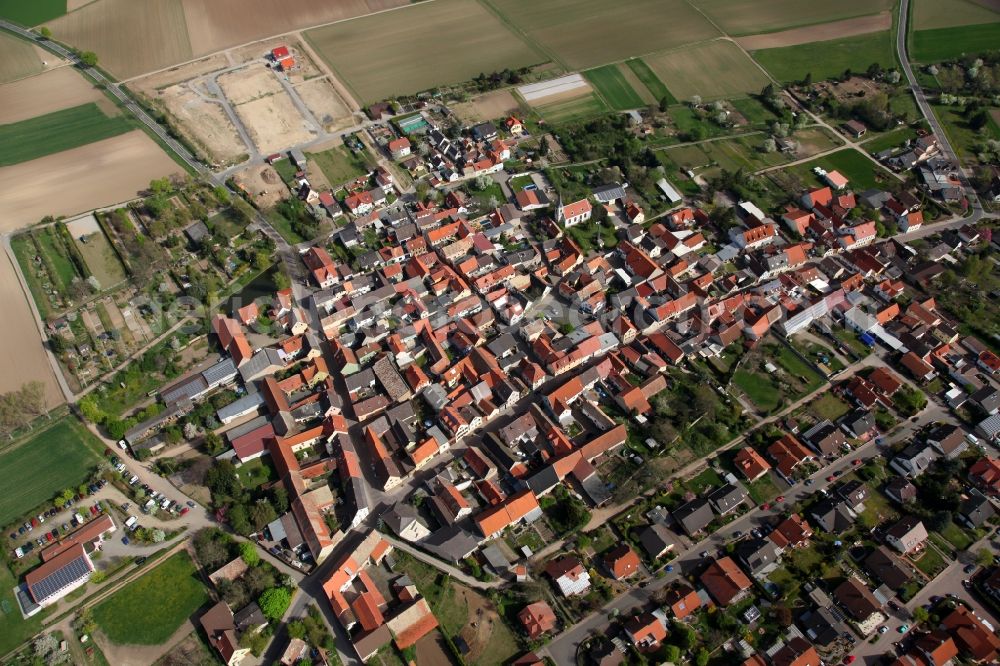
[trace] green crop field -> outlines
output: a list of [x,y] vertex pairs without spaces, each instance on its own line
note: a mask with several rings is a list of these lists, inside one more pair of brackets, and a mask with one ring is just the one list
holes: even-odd
[[36,26],[60,16],[66,13],[67,7],[66,0],[0,0],[0,17],[29,27]]
[[584,75],[613,109],[618,110],[627,110],[639,108],[645,105],[643,100],[627,81],[617,65],[608,65],[603,67],[587,71]]
[[784,82],[801,80],[809,73],[817,80],[838,77],[847,69],[862,73],[875,61],[888,69],[897,65],[893,44],[893,33],[884,31],[864,35],[778,48],[763,49],[752,52],[752,56],[777,80]]
[[693,4],[704,11],[712,21],[728,34],[736,36],[773,32],[791,28],[818,24],[877,13],[892,9],[893,0],[844,0],[840,2],[823,2],[796,0],[769,0],[765,3],[758,0],[694,0]]
[[549,124],[559,124],[592,118],[607,112],[608,108],[596,94],[591,93],[583,97],[536,107],[535,109]]
[[396,95],[420,92],[437,86],[462,82],[483,73],[538,64],[547,59],[505,26],[497,17],[479,3],[460,0],[439,0],[418,4],[396,11],[368,16],[307,31],[303,34],[326,62],[340,74],[360,101],[372,102]]
[[934,63],[968,54],[975,54],[990,50],[1000,50],[1000,22],[986,24],[961,26],[927,30],[918,30],[912,34],[912,48],[909,54],[912,60],[924,63]]
[[0,33],[0,83],[4,83],[39,73],[43,70],[42,62],[35,48],[27,42],[5,33]]
[[1000,14],[972,0],[911,0],[911,29],[915,31],[994,22],[1000,21]]
[[740,48],[730,41],[718,40],[643,58],[649,67],[679,100],[689,100],[697,94],[707,101],[745,95],[758,92],[769,83],[767,76]]
[[584,69],[652,52],[705,40],[720,34],[696,9],[683,0],[630,0],[624,4],[599,0],[485,0],[518,29],[569,69]]
[[626,63],[636,76],[646,87],[657,101],[666,99],[668,105],[679,103],[670,91],[642,59],[631,59]]
[[93,616],[98,625],[109,640],[117,644],[158,645],[166,640],[200,607],[208,601],[208,595],[197,574],[195,566],[187,552],[179,552],[161,563],[138,579],[130,583],[93,609]]
[[109,117],[93,102],[14,123],[0,126],[0,145],[3,149],[0,153],[0,166],[9,166],[98,141],[122,134],[134,128],[126,117]]
[[66,417],[42,428],[22,442],[11,445],[0,452],[0,477],[11,480],[0,495],[0,525],[5,525],[29,512],[67,488],[74,488],[89,476],[100,460],[94,449],[86,443],[99,444],[95,437],[73,418]]

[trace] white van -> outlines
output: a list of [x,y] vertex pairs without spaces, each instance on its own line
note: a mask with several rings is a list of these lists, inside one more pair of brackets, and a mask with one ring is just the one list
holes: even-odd
[[134,516],[130,516],[125,523],[126,528],[130,529],[138,523],[138,519]]

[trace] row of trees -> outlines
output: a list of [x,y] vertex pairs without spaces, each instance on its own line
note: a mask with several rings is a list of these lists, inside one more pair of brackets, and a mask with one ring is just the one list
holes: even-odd
[[45,385],[39,381],[31,381],[24,384],[20,389],[0,394],[0,431],[4,436],[11,437],[14,432],[30,425],[33,420],[45,413],[47,408],[45,392]]

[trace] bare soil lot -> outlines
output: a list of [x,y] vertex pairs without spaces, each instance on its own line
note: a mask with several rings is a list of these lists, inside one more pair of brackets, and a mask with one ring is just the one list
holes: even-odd
[[3,32],[0,36],[0,82],[12,81],[24,77],[39,73],[43,70],[42,60],[33,45]]
[[176,127],[214,163],[218,164],[233,162],[247,153],[247,149],[232,122],[220,104],[205,100],[185,86],[177,85],[168,88],[156,94],[155,100],[162,104]]
[[245,125],[259,151],[265,154],[282,150],[307,141],[313,137],[313,133],[307,128],[305,120],[298,111],[290,98],[284,92],[265,97],[237,106],[235,110]]
[[282,91],[281,84],[277,81],[274,72],[262,65],[251,65],[244,69],[224,74],[218,77],[218,83],[232,104],[239,105],[269,95]]
[[[119,78],[128,78],[195,58],[188,36],[181,0],[145,0],[139,3],[132,0],[100,0],[48,23],[56,38],[78,48],[96,52],[102,66]],[[241,14],[233,11],[234,17]]]
[[196,53],[207,53],[269,36],[307,27],[342,20],[408,4],[408,0],[286,0],[282,3],[269,0],[182,0],[192,47]]
[[0,309],[4,314],[4,326],[0,328],[0,364],[5,369],[0,375],[0,394],[20,388],[26,382],[36,380],[45,383],[48,407],[54,407],[64,402],[63,397],[43,348],[41,338],[25,295],[22,290],[9,256],[4,251],[0,256]]
[[824,24],[793,29],[777,32],[738,38],[736,42],[746,50],[753,50],[789,46],[835,39],[888,30],[893,22],[890,12],[882,12],[877,14],[847,19]]
[[509,90],[497,90],[478,96],[467,102],[452,106],[453,110],[460,120],[468,124],[490,119],[500,118],[515,112],[519,111],[519,103]]
[[75,70],[69,67],[62,67],[44,73],[0,86],[0,99],[4,99],[4,104],[0,105],[0,124],[12,123],[90,102],[97,102],[107,114],[112,115],[116,113],[112,103]]
[[273,207],[288,194],[288,190],[277,172],[269,165],[248,167],[234,175],[235,182],[246,190],[254,200],[258,207],[262,209]]
[[323,77],[313,79],[295,86],[296,91],[306,106],[327,131],[333,131],[353,125],[352,111],[327,78]]
[[420,92],[436,86],[465,81],[480,73],[538,64],[547,59],[519,38],[488,10],[477,2],[458,0],[437,0],[416,4],[400,10],[309,30],[304,36],[347,86],[357,101],[371,102],[396,95]]
[[153,74],[132,79],[127,83],[132,90],[151,96],[157,90],[181,83],[206,74],[223,69],[229,64],[225,54],[218,54]]
[[710,19],[730,36],[741,36],[783,30],[795,27],[821,24],[886,11],[892,8],[893,0],[842,0],[838,2],[826,2],[794,0],[769,0],[763,3],[758,0],[695,0],[693,4],[706,13]]
[[152,179],[180,172],[181,168],[172,160],[142,131],[135,130],[115,137],[70,150],[0,169],[0,209],[6,212],[0,221],[0,232],[8,232],[35,223],[47,215],[71,215],[131,199],[147,188]]

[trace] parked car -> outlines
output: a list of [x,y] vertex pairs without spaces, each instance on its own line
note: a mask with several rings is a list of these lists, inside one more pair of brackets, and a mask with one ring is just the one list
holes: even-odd
[[878,633],[880,634],[884,634],[888,632],[888,627],[884,625],[883,624],[880,628],[879,626]]
[[121,539],[122,544],[127,545],[131,544],[130,543],[128,536],[123,536]]
[[909,625],[905,624],[903,624],[897,629],[898,633],[903,634],[904,634],[910,629]]
[[963,573],[967,574],[968,575],[974,573],[977,569],[977,565],[973,564],[968,564],[970,565],[966,565],[963,569]]

